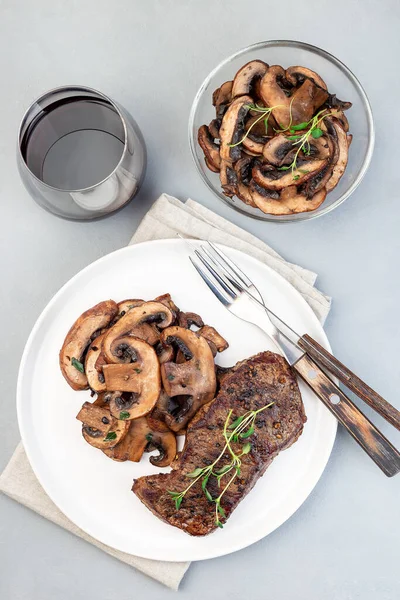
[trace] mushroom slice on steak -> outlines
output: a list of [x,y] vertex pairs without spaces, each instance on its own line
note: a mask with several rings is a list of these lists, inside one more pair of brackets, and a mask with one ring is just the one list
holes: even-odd
[[217,352],[222,352],[228,348],[229,346],[228,342],[222,337],[214,327],[208,325],[204,325],[198,332],[201,336],[205,338],[209,344],[214,356],[215,356]]
[[220,180],[223,192],[225,196],[231,197],[236,194],[237,182],[237,175],[235,171],[230,162],[226,161],[221,161]]
[[170,308],[159,302],[145,302],[145,303],[128,311],[124,316],[120,318],[117,322],[106,334],[103,340],[102,351],[108,363],[113,363],[124,362],[112,351],[115,347],[115,340],[128,335],[137,337],[143,339],[148,343],[155,344],[159,339],[157,331],[153,327],[149,327],[150,324],[157,323],[157,327],[162,329],[169,326],[174,320],[174,315]]
[[220,129],[220,154],[222,161],[234,162],[241,157],[241,152],[240,145],[235,145],[241,141],[244,135],[244,121],[247,114],[253,101],[250,96],[245,95],[239,97],[232,102],[224,115]]
[[[111,414],[118,419],[130,420],[148,414],[156,404],[161,389],[160,368],[158,359],[155,350],[142,340],[133,338],[132,344],[137,360],[133,363],[104,365],[103,369],[107,391],[119,391],[122,395],[113,397],[109,402]],[[128,395],[122,393],[127,391]]]
[[89,347],[85,359],[85,372],[90,389],[96,392],[101,392],[106,391],[104,376],[102,371],[102,367],[98,361],[101,354],[101,347],[104,334],[102,334],[96,338]]
[[309,179],[315,174],[319,172],[327,164],[327,160],[311,160],[303,162],[298,161],[298,166],[292,172],[292,169],[282,171],[268,165],[257,164],[252,168],[252,173],[254,181],[261,186],[273,190],[280,190],[287,186],[300,185]]
[[327,90],[326,84],[322,78],[315,72],[305,67],[297,66],[293,66],[286,69],[286,79],[293,85],[297,87],[298,85],[303,83],[305,79],[309,79],[317,85],[325,90]]
[[213,94],[212,100],[214,105],[216,109],[216,118],[221,121],[232,99],[231,91],[232,92],[233,81],[227,81],[220,86]]
[[252,177],[251,170],[254,163],[254,159],[250,157],[245,157],[236,162],[234,167],[237,175],[237,179],[236,194],[241,200],[247,204],[256,208],[257,207],[252,198],[252,194],[249,187],[250,182]]
[[109,300],[98,304],[83,313],[75,322],[70,329],[65,339],[59,355],[59,362],[61,371],[68,384],[75,390],[81,390],[88,388],[88,383],[83,366],[84,354],[88,346],[93,340],[97,332],[108,326],[119,310],[115,301]]
[[268,64],[267,64],[260,60],[253,60],[244,65],[236,74],[233,82],[232,91],[232,98],[253,93],[252,92],[252,88],[255,80],[262,78],[268,70]]
[[186,358],[186,362],[179,364],[168,362],[161,365],[161,373],[164,390],[169,397],[184,396],[184,402],[171,414],[166,415],[166,423],[174,431],[182,430],[201,406],[209,402],[214,398],[216,387],[215,367],[212,352],[206,340],[196,332],[180,327],[170,327],[162,332],[161,340],[164,345],[176,345]]
[[103,449],[113,447],[121,441],[127,433],[130,425],[124,421],[120,421],[110,415],[109,407],[103,407],[86,402],[83,405],[76,418],[83,423],[82,430],[82,434],[85,440],[91,445],[97,448]]
[[221,161],[221,159],[218,145],[214,143],[214,141],[210,134],[208,127],[206,125],[202,125],[198,131],[198,142],[204,153],[207,164],[211,164],[215,169],[219,170]]

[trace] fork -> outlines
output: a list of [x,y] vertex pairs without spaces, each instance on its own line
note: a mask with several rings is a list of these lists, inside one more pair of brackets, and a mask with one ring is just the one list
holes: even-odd
[[[369,404],[398,428],[400,423],[399,412],[353,374],[343,365],[308,336],[300,336],[269,309],[257,287],[243,271],[215,244],[208,242],[208,247],[202,245],[195,247],[189,244],[198,261],[189,256],[194,267],[219,301],[235,316],[258,327],[270,338],[279,354],[283,355],[298,374],[339,421],[370,457],[388,477],[400,472],[400,453],[334,382],[325,371],[331,371],[336,376],[347,383],[353,382],[353,391],[364,400],[366,395],[365,388],[369,390],[384,403],[384,407],[391,418],[388,418],[376,404],[374,397],[369,398]],[[270,313],[279,321],[279,328],[271,321]],[[365,387],[360,391],[352,380],[362,383]],[[291,334],[295,335],[298,339],[297,343],[292,341]],[[325,370],[320,369],[319,362]]]

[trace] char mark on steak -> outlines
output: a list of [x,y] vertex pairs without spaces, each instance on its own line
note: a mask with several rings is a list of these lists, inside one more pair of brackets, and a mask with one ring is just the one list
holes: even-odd
[[[247,441],[251,441],[251,451],[242,457],[241,471],[223,496],[221,503],[226,516],[219,519],[224,522],[259,479],[276,456],[294,443],[302,432],[306,417],[295,374],[284,358],[271,352],[263,352],[238,364],[222,378],[220,391],[214,400],[201,408],[189,424],[184,448],[173,464],[173,469],[170,473],[139,477],[134,483],[132,490],[144,504],[160,519],[194,536],[206,535],[215,529],[215,503],[208,501],[202,489],[200,480],[187,492],[178,511],[169,491],[179,492],[185,489],[192,480],[186,476],[196,468],[209,465],[217,458],[224,446],[223,428],[229,412],[232,408],[234,418],[273,402],[271,407],[258,414],[255,423],[255,431]],[[207,486],[213,498],[217,497],[231,477],[232,473],[223,476],[220,489],[214,476],[210,477]],[[217,465],[219,469],[230,462],[230,456],[227,451]],[[240,452],[240,441],[235,448]]]

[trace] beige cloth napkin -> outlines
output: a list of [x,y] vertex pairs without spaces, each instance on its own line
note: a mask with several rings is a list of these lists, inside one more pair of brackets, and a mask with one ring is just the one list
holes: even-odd
[[[241,250],[273,268],[288,280],[303,296],[323,323],[330,309],[330,299],[314,287],[316,274],[301,267],[288,263],[272,249],[262,241],[192,200],[188,200],[185,204],[170,196],[163,194],[156,202],[142,221],[132,239],[130,244],[156,239],[174,238],[178,232],[184,235],[222,243]],[[190,563],[177,563],[148,560],[120,552],[102,544],[78,528],[62,514],[46,494],[36,478],[29,463],[21,442],[0,478],[0,491],[44,517],[96,546],[109,554],[155,579],[176,591]]]

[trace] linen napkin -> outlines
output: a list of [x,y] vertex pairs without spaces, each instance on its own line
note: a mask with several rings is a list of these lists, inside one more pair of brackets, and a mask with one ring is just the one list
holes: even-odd
[[[176,238],[177,232],[184,236],[205,239],[239,249],[271,267],[289,281],[302,295],[314,311],[322,324],[329,313],[331,299],[313,286],[318,275],[297,265],[288,263],[277,253],[262,241],[201,205],[190,199],[184,203],[163,193],[145,216],[131,240],[130,244],[156,239]],[[46,494],[33,473],[21,442],[0,477],[0,491],[44,517],[96,546],[105,552],[157,580],[172,589],[177,590],[182,579],[190,564],[186,562],[178,563],[148,560],[117,551],[99,542],[82,531],[64,516]]]

